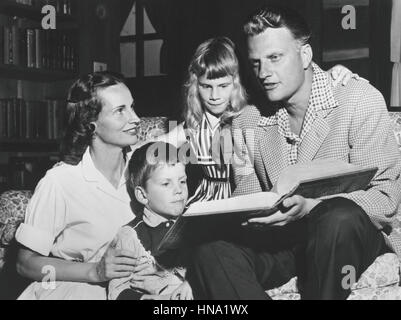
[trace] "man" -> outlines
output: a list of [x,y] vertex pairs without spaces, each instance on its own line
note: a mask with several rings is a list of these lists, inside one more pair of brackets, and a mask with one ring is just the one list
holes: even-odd
[[350,287],[343,284],[343,270],[355,270],[356,280],[378,256],[391,250],[400,252],[401,238],[393,232],[393,223],[401,197],[401,160],[391,129],[385,103],[380,93],[367,82],[352,80],[345,86],[331,87],[331,80],[312,60],[313,53],[309,42],[310,32],[305,21],[298,14],[287,9],[265,7],[251,18],[244,28],[247,35],[249,58],[268,98],[276,108],[276,113],[269,118],[262,117],[255,107],[246,108],[233,122],[233,131],[235,142],[240,145],[249,165],[235,168],[236,188],[234,195],[270,190],[284,168],[292,164],[323,158],[334,158],[364,166],[377,166],[379,170],[367,190],[337,195],[329,200],[307,199],[296,195],[285,200],[280,211],[267,217],[250,219],[245,225],[253,230],[242,237],[238,234],[238,241],[226,242],[222,241],[203,245],[195,253],[194,266],[189,272],[196,297],[210,299],[267,299],[266,290],[283,284],[297,274],[302,299],[346,299],[350,292]]

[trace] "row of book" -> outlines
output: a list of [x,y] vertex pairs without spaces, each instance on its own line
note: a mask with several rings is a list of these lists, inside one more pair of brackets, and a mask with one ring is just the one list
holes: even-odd
[[74,33],[71,31],[47,30],[27,28],[21,28],[15,24],[2,26],[0,32],[0,44],[2,47],[0,52],[3,56],[2,59],[4,64],[13,65],[31,68],[41,68],[53,70],[61,70],[74,72],[77,68],[77,52],[74,40]]
[[14,0],[15,3],[17,3],[25,5],[34,7],[41,8],[46,5],[51,5],[55,7],[58,14],[72,15],[73,13],[73,1],[71,0]]
[[64,118],[65,102],[61,100],[29,101],[12,97],[11,99],[0,99],[0,138],[7,139],[47,139],[51,140],[60,138],[62,134],[64,125]]

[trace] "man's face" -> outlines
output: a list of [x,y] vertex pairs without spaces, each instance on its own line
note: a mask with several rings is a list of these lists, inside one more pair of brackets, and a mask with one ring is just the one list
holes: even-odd
[[265,91],[269,100],[273,102],[281,101],[290,102],[305,81],[305,70],[309,65],[312,57],[309,45],[302,46],[299,41],[295,39],[290,31],[286,28],[269,28],[262,33],[254,36],[248,36],[248,54],[254,71]]

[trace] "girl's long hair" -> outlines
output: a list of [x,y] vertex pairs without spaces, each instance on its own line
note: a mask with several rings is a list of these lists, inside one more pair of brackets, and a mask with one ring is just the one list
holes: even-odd
[[199,95],[198,88],[198,81],[200,77],[205,75],[207,79],[215,79],[228,76],[233,76],[234,89],[230,99],[230,103],[228,107],[221,117],[221,124],[229,123],[240,111],[246,104],[247,98],[245,90],[240,81],[239,68],[239,64],[238,59],[235,53],[235,46],[231,40],[226,37],[216,37],[208,40],[199,45],[194,54],[188,69],[188,78],[184,86],[184,92],[185,96],[183,116],[189,129],[195,130],[199,127],[204,111]]

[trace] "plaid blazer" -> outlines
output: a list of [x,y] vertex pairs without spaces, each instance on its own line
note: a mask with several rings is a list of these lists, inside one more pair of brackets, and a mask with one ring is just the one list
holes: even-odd
[[[363,166],[378,166],[378,171],[367,190],[340,195],[353,201],[363,208],[375,226],[384,233],[387,244],[401,257],[401,234],[397,226],[396,214],[401,214],[399,205],[401,198],[401,157],[390,124],[390,120],[384,99],[378,90],[365,81],[352,80],[345,86],[331,87],[331,77],[326,76],[326,89],[322,101],[329,101],[334,98],[335,103],[319,111],[310,129],[300,144],[298,151],[298,159],[299,163],[321,158],[333,158]],[[253,106],[247,106],[238,117],[233,120],[232,130],[235,148],[240,151],[234,155],[234,178],[236,186],[233,195],[247,194],[262,191],[269,191],[277,180],[282,170],[288,165],[288,153],[285,139],[278,131],[278,125],[274,115],[268,118],[262,117],[258,109]]]

